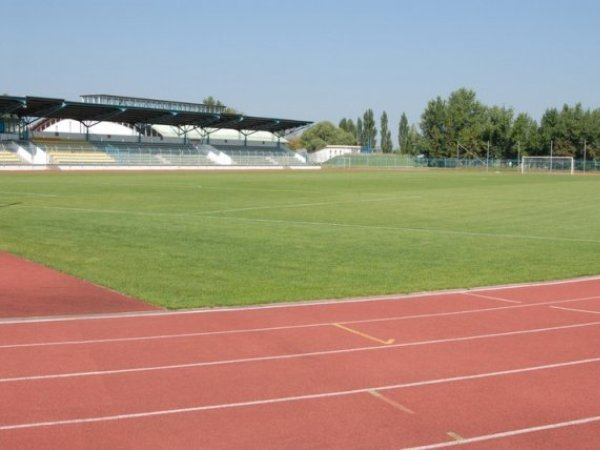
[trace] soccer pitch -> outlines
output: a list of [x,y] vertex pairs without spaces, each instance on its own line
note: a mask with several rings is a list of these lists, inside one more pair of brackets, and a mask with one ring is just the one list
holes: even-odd
[[209,172],[147,173],[1,173],[0,178],[0,248],[90,281],[169,308],[244,304],[398,293],[566,278],[600,273],[600,176],[522,175],[450,171],[357,171],[213,173]]

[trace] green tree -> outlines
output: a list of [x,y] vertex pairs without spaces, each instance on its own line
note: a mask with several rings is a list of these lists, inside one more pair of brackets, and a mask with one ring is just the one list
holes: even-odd
[[389,130],[387,113],[384,110],[380,119],[381,132],[380,130],[381,136],[381,149],[383,153],[392,153],[393,145],[391,137],[391,131]]
[[534,155],[539,146],[538,141],[538,126],[535,120],[525,113],[519,113],[513,123],[511,135],[511,150],[507,156],[509,158],[519,158],[524,155]]
[[406,154],[413,155],[425,153],[426,149],[424,140],[417,129],[416,125],[411,125],[408,134],[405,145],[406,145],[405,150]]
[[539,147],[536,149],[535,154],[548,155],[551,147],[561,136],[559,112],[556,108],[549,108],[544,113],[540,122],[539,135]]
[[600,158],[600,108],[588,112],[585,117],[584,126],[584,148],[586,160],[588,160]]
[[403,112],[399,123],[398,132],[398,141],[399,145],[400,153],[404,153],[409,154],[408,148],[408,144],[410,128],[406,114]]
[[560,154],[582,158],[582,151],[586,137],[585,129],[586,127],[586,117],[590,111],[584,111],[582,105],[579,103],[572,107],[565,105],[559,114],[559,121],[560,139],[557,143],[557,154]]
[[377,145],[377,130],[373,111],[369,107],[363,116],[363,127],[362,140],[361,145],[370,149],[374,149]]
[[356,127],[356,135],[355,135],[357,143],[361,146],[364,147],[364,143],[363,145],[364,139],[363,135],[364,133],[363,122],[361,118],[359,118],[361,117],[357,118]]
[[355,141],[355,137],[351,134],[327,121],[323,121],[312,126],[303,133],[300,139],[302,146],[309,151],[313,151],[321,149],[329,145],[354,145]]
[[287,147],[292,150],[296,151],[301,149],[302,147],[302,142],[300,136],[293,136],[287,138],[288,144],[287,142]]
[[485,148],[483,136],[488,119],[486,112],[486,107],[477,100],[475,92],[469,89],[461,88],[451,93],[447,101],[438,96],[435,100],[430,101],[421,117],[421,128],[425,142],[425,150],[431,157],[449,157],[455,155],[454,151],[458,146],[462,149],[461,153],[468,157],[481,157]]
[[510,158],[512,143],[511,138],[513,123],[513,110],[509,108],[494,106],[490,108],[486,108],[486,114],[487,118],[482,137],[483,140],[489,142],[490,146],[490,157],[494,158],[503,159]]
[[236,109],[225,106],[221,101],[211,96],[208,96],[202,100],[202,104],[207,105],[205,106],[210,106],[225,107],[224,112],[230,114],[239,114],[239,113]]
[[420,128],[424,139],[424,152],[429,156],[435,158],[444,156],[448,156],[448,147],[447,143],[448,137],[446,121],[447,109],[445,100],[438,96],[437,98],[428,102],[427,106],[421,116]]
[[487,121],[486,114],[486,109],[476,98],[475,92],[465,88],[461,88],[451,93],[447,102],[446,126],[447,132],[446,140],[451,146],[458,145],[471,157],[477,157],[482,156],[484,145],[484,141],[482,137],[485,125]]
[[[355,125],[352,119],[348,118],[348,119],[344,118],[340,120],[339,126],[342,130],[346,131],[356,137],[357,135],[357,130]],[[357,141],[358,143],[358,138]]]

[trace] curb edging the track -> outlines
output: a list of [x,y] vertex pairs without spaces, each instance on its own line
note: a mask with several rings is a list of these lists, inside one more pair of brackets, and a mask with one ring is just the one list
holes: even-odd
[[174,310],[159,309],[155,310],[107,313],[96,313],[72,315],[22,317],[0,318],[0,325],[11,324],[20,324],[46,322],[54,322],[84,320],[95,320],[140,317],[153,317],[169,315],[200,314],[226,312],[232,312],[286,308],[304,307],[378,301],[406,300],[435,295],[463,294],[468,293],[506,289],[515,289],[536,286],[546,286],[600,280],[600,275],[594,275],[561,280],[547,281],[538,281],[510,284],[469,288],[461,288],[433,291],[426,291],[402,294],[393,294],[333,299],[325,299],[262,304],[243,306],[226,306],[193,308]]

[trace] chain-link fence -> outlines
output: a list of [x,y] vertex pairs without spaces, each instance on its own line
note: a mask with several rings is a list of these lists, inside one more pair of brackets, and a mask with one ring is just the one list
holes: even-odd
[[[323,167],[342,168],[388,168],[392,169],[407,168],[429,168],[452,169],[466,169],[504,171],[509,171],[520,172],[520,161],[516,159],[489,159],[433,158],[405,155],[373,154],[361,154],[359,155],[349,155],[336,157],[322,164]],[[592,160],[575,160],[575,170],[579,172],[600,172],[600,161]]]

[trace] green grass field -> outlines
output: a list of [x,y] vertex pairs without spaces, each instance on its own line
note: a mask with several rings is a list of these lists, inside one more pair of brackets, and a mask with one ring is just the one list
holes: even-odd
[[600,176],[526,175],[445,171],[345,171],[299,172],[283,171],[268,173],[48,173],[32,174],[0,173],[0,248],[77,276],[169,308],[241,304],[397,293],[565,278],[600,273]]

